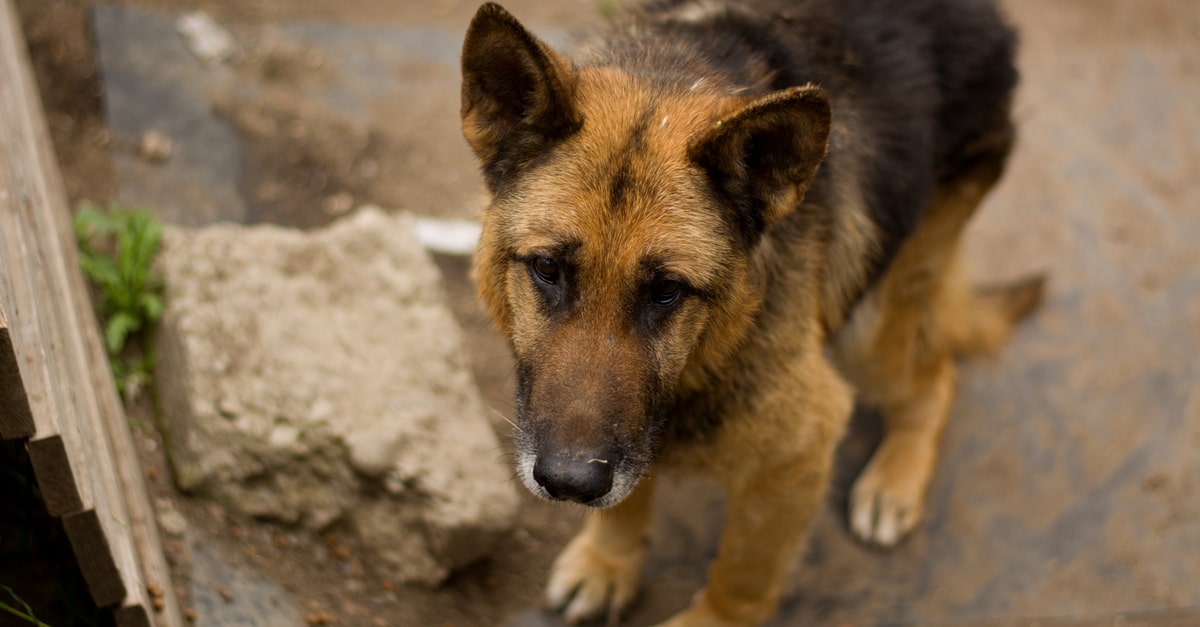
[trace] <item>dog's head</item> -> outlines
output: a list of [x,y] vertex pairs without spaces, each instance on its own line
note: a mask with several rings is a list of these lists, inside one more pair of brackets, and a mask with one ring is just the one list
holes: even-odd
[[465,137],[479,159],[492,199],[487,210],[475,270],[482,300],[514,349],[517,365],[517,466],[524,484],[537,495],[607,508],[627,496],[648,466],[684,373],[718,366],[742,340],[758,305],[762,287],[755,282],[751,259],[764,231],[795,209],[825,152],[831,120],[824,93],[811,86],[754,98],[731,96],[701,80],[680,84],[606,67],[576,68],[527,31],[497,4],[480,8],[467,33],[463,53],[462,121]]

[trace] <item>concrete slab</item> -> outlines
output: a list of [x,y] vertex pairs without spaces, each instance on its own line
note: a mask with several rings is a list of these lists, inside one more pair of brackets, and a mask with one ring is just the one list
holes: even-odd
[[172,140],[172,157],[160,164],[140,159],[133,151],[115,150],[112,155],[118,190],[117,199],[128,206],[153,207],[160,217],[174,223],[197,226],[217,221],[245,222],[249,209],[236,188],[245,162],[244,148],[231,122],[214,116],[210,98],[234,78],[230,69],[219,65],[205,69],[188,51],[173,25],[176,15],[97,5],[92,16],[97,43],[97,54],[104,86],[104,105],[110,130],[118,139],[117,145],[131,145],[151,130],[164,134]]

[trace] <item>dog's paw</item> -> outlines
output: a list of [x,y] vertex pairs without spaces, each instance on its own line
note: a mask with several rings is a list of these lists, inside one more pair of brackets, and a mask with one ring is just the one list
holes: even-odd
[[922,516],[925,481],[902,467],[898,468],[877,456],[862,473],[851,490],[849,506],[849,521],[852,532],[863,542],[883,547],[893,547],[908,533],[915,528]]
[[552,568],[546,591],[546,600],[551,607],[561,612],[569,623],[604,617],[614,622],[635,598],[640,579],[641,569],[645,556],[645,548],[621,553],[614,553],[595,546],[587,534],[580,534],[569,543],[556,560]]

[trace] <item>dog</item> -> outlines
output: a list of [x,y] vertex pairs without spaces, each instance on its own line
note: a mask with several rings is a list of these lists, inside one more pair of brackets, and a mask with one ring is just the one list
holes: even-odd
[[1042,276],[990,288],[972,288],[957,262],[964,225],[1002,174],[1014,141],[1015,33],[988,0],[653,0],[615,19],[569,59],[545,44],[496,3],[481,6],[467,30],[462,55],[462,127],[490,193],[473,270],[481,301],[511,346],[516,366],[515,462],[520,480],[540,498],[578,503],[594,510],[551,567],[546,600],[571,622],[620,615],[635,597],[644,558],[654,476],[696,472],[715,478],[728,493],[728,519],[705,586],[667,625],[754,625],[772,616],[807,528],[824,499],[835,449],[856,402],[880,409],[886,434],[850,491],[848,518],[851,532],[869,545],[893,546],[918,523],[956,386],[955,358],[997,348],[1042,297]]

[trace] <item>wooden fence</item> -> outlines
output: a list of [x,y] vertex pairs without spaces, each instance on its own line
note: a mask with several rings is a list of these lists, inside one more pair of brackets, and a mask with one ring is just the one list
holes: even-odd
[[[78,263],[65,192],[54,156],[19,22],[10,0],[0,0],[0,439],[26,439],[35,477],[51,515],[61,517],[81,570],[97,606],[112,607],[118,626],[182,625],[136,450],[111,376]],[[148,593],[147,586],[163,592],[157,600]]]

